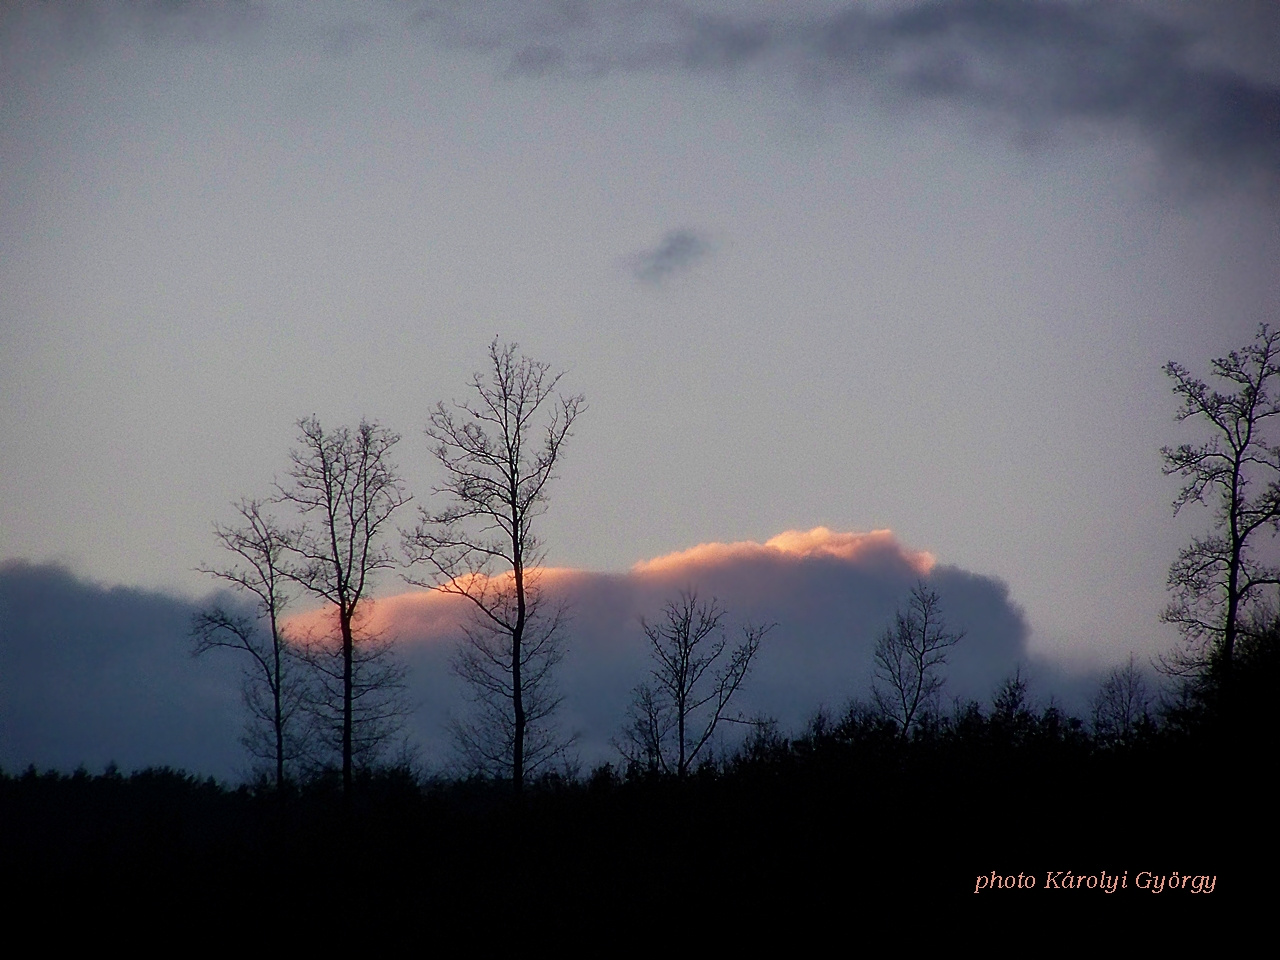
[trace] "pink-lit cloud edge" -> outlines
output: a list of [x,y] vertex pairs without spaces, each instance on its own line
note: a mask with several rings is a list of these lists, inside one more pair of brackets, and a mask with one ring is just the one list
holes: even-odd
[[[864,532],[839,532],[820,525],[808,530],[787,530],[765,541],[709,542],[638,562],[624,574],[611,574],[566,567],[543,567],[534,572],[533,581],[543,590],[554,594],[585,585],[593,579],[628,582],[638,586],[670,585],[674,587],[691,586],[708,573],[745,563],[799,564],[815,560],[835,561],[857,567],[906,569],[921,577],[927,577],[937,564],[933,554],[905,548],[888,528]],[[432,642],[455,639],[470,610],[469,600],[439,588],[430,590],[415,589],[373,600],[364,628],[372,633],[406,642]],[[329,612],[318,610],[293,615],[286,620],[286,628],[293,637],[318,637],[331,633]]]

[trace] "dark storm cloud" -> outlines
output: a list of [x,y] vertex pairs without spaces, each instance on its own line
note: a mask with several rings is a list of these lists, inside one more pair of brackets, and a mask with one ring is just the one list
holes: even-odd
[[[854,3],[832,13],[830,4],[751,4],[749,13],[732,5],[616,0],[532,4],[502,0],[464,4],[427,0],[411,7],[407,18],[415,31],[452,43],[498,52],[513,74],[594,76],[616,71],[676,70],[707,75],[762,65],[799,81],[799,86],[892,109],[925,102],[960,108],[998,122],[1020,144],[1080,132],[1080,124],[1116,125],[1136,132],[1158,146],[1167,158],[1198,169],[1256,173],[1274,183],[1280,178],[1280,85],[1273,70],[1263,77],[1244,68],[1259,47],[1280,46],[1280,35],[1258,38],[1258,32],[1280,34],[1280,19],[1263,4],[1237,2],[1169,8],[1132,2],[1084,3],[1065,0],[936,0],[869,7]],[[144,3],[103,2],[8,5],[0,10],[0,70],[20,73],[35,69],[53,44],[76,53],[94,49],[121,35],[153,41],[208,42],[238,40],[262,26],[306,13],[307,4],[292,7],[196,0],[154,0]],[[329,50],[346,53],[371,40],[371,27],[351,21],[330,29]]]
[[1032,131],[1067,119],[1129,123],[1180,157],[1194,161],[1230,160],[1274,175],[1280,168],[1280,88],[1195,59],[1191,36],[1134,8],[1116,4],[1071,4],[1014,0],[947,0],[877,17],[853,8],[811,31],[807,44],[815,59],[830,70],[832,76],[870,77],[905,95],[974,106],[1012,119],[1022,129]]
[[[676,69],[698,73],[739,69],[758,63],[792,71],[805,86],[858,97],[868,94],[886,108],[929,102],[975,111],[1003,122],[1020,143],[1061,132],[1066,124],[1093,123],[1128,127],[1155,143],[1169,159],[1196,167],[1252,172],[1274,182],[1280,172],[1280,85],[1236,70],[1231,62],[1209,60],[1190,29],[1131,3],[1071,3],[1052,0],[937,0],[874,10],[854,4],[832,15],[803,17],[803,4],[772,17],[700,14],[691,4],[624,3],[536,5],[537,14],[507,3],[478,4],[455,16],[437,3],[425,5],[432,15],[424,21],[448,40],[498,49],[510,58],[514,72],[596,75],[611,71]],[[1226,3],[1212,9],[1220,19],[1248,13],[1249,7]],[[1260,17],[1264,29],[1275,27],[1275,20]]]
[[191,658],[188,634],[193,606],[185,601],[156,592],[98,586],[78,579],[63,567],[10,561],[0,563],[0,765],[11,771],[31,763],[68,770],[82,763],[95,772],[114,760],[126,771],[152,765],[168,765],[226,777],[247,766],[238,739],[243,725],[239,699],[239,665],[224,657]]
[[656,246],[637,254],[632,260],[632,271],[638,281],[648,284],[659,284],[673,276],[688,269],[708,254],[711,248],[709,242],[700,232],[690,229],[678,229],[667,232]]

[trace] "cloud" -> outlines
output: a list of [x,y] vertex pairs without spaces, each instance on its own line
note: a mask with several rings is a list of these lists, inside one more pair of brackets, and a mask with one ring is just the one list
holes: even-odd
[[898,561],[918,575],[926,575],[934,565],[934,558],[926,552],[903,550],[889,529],[866,533],[835,533],[824,527],[818,527],[808,531],[786,531],[761,544],[751,541],[728,544],[708,543],[638,563],[632,569],[633,573],[642,575],[701,568],[745,560],[764,558],[796,560],[819,557],[835,558],[853,562],[875,555],[891,563]]
[[[999,680],[1028,662],[1026,621],[1000,581],[938,564],[930,554],[903,546],[889,530],[850,534],[821,527],[783,532],[764,542],[708,543],[640,562],[622,575],[563,569],[543,570],[542,583],[550,601],[563,603],[572,615],[567,630],[568,654],[561,668],[565,728],[578,733],[582,758],[590,764],[616,758],[609,741],[620,729],[633,688],[650,670],[641,617],[652,621],[681,590],[695,590],[704,598],[716,597],[727,610],[731,637],[745,623],[775,623],[738,707],[745,715],[772,715],[787,729],[797,729],[822,705],[838,710],[852,698],[869,696],[875,642],[918,579],[924,577],[940,592],[948,622],[969,632],[965,642],[953,652],[945,695],[986,699]],[[371,628],[400,638],[423,707],[416,720],[417,736],[434,758],[447,757],[450,746],[442,733],[448,721],[467,707],[448,663],[469,611],[466,601],[439,593],[414,591],[379,600],[372,615]]]
[[[1101,128],[1134,132],[1153,144],[1170,162],[1195,171],[1247,174],[1274,185],[1280,178],[1280,74],[1270,53],[1280,41],[1280,7],[1262,2],[1158,4],[1133,0],[1101,3],[1072,0],[925,0],[879,4],[671,2],[667,0],[608,0],[532,4],[507,0],[424,0],[398,16],[414,31],[445,43],[495,52],[510,75],[596,77],[616,72],[674,72],[705,77],[758,70],[763,83],[789,76],[794,89],[889,110],[932,104],[964,112],[984,131],[995,125],[1017,144],[1043,143]],[[319,29],[330,51],[349,52],[381,35],[373,26],[312,11],[248,3],[151,1],[18,5],[0,16],[0,45],[19,72],[35,69],[55,48],[80,54],[108,47],[124,38],[152,43],[243,43],[265,31],[283,42],[297,34],[295,20]]]
[[1076,120],[1129,125],[1176,157],[1194,162],[1224,161],[1274,174],[1280,166],[1280,87],[1198,59],[1191,36],[1131,5],[993,0],[947,0],[878,15],[851,8],[809,32],[803,44],[808,56],[827,70],[830,82],[870,80],[901,96],[963,105],[1009,119],[1017,129],[1034,131]]
[[632,257],[632,271],[637,280],[643,283],[654,285],[660,284],[675,275],[686,271],[710,252],[711,247],[704,235],[693,229],[684,228],[668,231],[656,246]]
[[[938,591],[949,626],[967,631],[946,669],[945,698],[970,697],[986,702],[1001,679],[1030,664],[1041,697],[1054,692],[1068,708],[1083,710],[1088,683],[1068,677],[1050,663],[1030,663],[1027,621],[1001,581],[936,562],[932,555],[903,546],[889,530],[854,533],[817,528],[784,532],[764,542],[708,543],[637,563],[623,574],[556,568],[540,571],[545,598],[568,609],[567,656],[559,669],[564,728],[578,733],[582,760],[589,765],[617,758],[609,741],[621,728],[632,690],[651,669],[641,618],[653,621],[682,589],[717,598],[727,611],[728,637],[747,624],[775,624],[736,706],[745,716],[772,715],[786,731],[798,729],[821,705],[838,711],[851,699],[869,696],[875,643],[920,577]],[[124,769],[164,763],[227,778],[249,766],[238,742],[243,724],[239,687],[241,665],[232,654],[192,659],[187,631],[196,603],[158,593],[86,584],[60,566],[0,563],[0,765],[12,770],[30,763],[69,769],[82,762],[94,770],[115,759]],[[367,627],[395,638],[409,669],[409,695],[417,707],[408,731],[430,765],[444,766],[451,757],[447,723],[466,709],[463,689],[449,666],[470,609],[465,598],[412,589],[374,602]],[[323,613],[291,617],[289,627],[327,629]]]
[[[1168,12],[1135,3],[1081,3],[1064,0],[931,0],[873,7],[852,3],[832,13],[828,6],[757,5],[751,13],[709,13],[699,4],[621,2],[537,7],[537,14],[507,3],[476,4],[460,15],[446,5],[428,4],[431,28],[447,41],[486,47],[509,56],[512,71],[597,76],[616,71],[675,71],[707,75],[767,64],[770,78],[787,71],[805,87],[864,101],[866,93],[887,109],[933,102],[1003,122],[1018,143],[1079,130],[1085,124],[1128,128],[1150,140],[1170,161],[1198,168],[1254,173],[1274,184],[1280,171],[1280,87],[1274,77],[1251,72],[1233,49],[1217,49],[1211,58],[1204,23],[1241,20],[1256,30],[1280,30],[1276,16],[1259,16],[1256,5],[1216,4],[1194,31],[1188,18],[1175,21]],[[1219,26],[1216,40],[1231,33]]]
[[239,689],[239,666],[232,657],[192,658],[188,636],[193,604],[161,593],[116,587],[107,588],[79,580],[62,566],[8,561],[0,564],[0,765],[11,771],[31,764],[69,770],[81,764],[97,772],[113,760],[126,771],[148,766],[170,765],[227,778],[248,766],[238,740],[243,727]]
[[181,43],[217,43],[240,40],[253,34],[263,23],[267,12],[262,5],[248,2],[218,2],[214,0],[151,0],[144,2],[54,0],[50,3],[9,5],[0,14],[0,49],[8,50],[14,41],[14,53],[26,53],[35,45],[52,44],[76,54],[94,53],[124,39],[153,43],[171,40]]

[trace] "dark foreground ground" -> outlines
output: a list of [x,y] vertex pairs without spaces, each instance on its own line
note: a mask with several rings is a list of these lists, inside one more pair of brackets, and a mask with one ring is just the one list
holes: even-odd
[[316,931],[461,929],[474,938],[518,936],[533,944],[555,932],[594,926],[642,939],[686,928],[743,937],[769,928],[884,928],[901,944],[936,933],[942,917],[1053,916],[1070,925],[1100,917],[1197,925],[1275,897],[1277,883],[1273,738],[1255,727],[1247,736],[1212,730],[1149,729],[1127,742],[1102,744],[1050,709],[1041,714],[957,718],[904,743],[880,723],[854,716],[816,727],[794,741],[759,736],[735,758],[683,781],[600,769],[584,781],[548,780],[529,787],[518,804],[506,784],[480,781],[423,783],[404,770],[384,770],[360,779],[349,811],[331,779],[287,791],[235,789],[169,770],[101,774],[9,773],[0,778],[0,862],[11,890],[4,903],[10,919],[55,904],[111,917],[175,916],[223,932],[240,923]]

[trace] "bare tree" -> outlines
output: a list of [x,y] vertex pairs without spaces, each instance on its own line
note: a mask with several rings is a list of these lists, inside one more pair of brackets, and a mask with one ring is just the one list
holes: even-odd
[[304,759],[312,770],[331,768],[334,760],[356,771],[374,766],[400,730],[408,710],[406,699],[406,665],[397,657],[393,638],[371,632],[364,626],[372,612],[372,601],[365,599],[351,624],[352,640],[349,663],[339,629],[300,639],[297,656],[310,670],[303,701],[310,723],[308,732],[309,749]]
[[[364,420],[355,432],[345,427],[326,433],[315,416],[298,421],[300,446],[291,452],[290,484],[279,486],[279,500],[295,504],[306,522],[290,539],[288,547],[295,560],[289,571],[290,577],[310,593],[331,605],[336,634],[332,647],[337,663],[319,671],[318,703],[327,704],[320,716],[340,717],[340,748],[344,795],[350,799],[353,759],[359,737],[372,737],[383,743],[388,735],[388,723],[374,724],[374,718],[388,719],[384,707],[396,698],[398,672],[386,663],[390,650],[366,637],[357,652],[357,626],[376,572],[394,565],[393,555],[383,541],[393,514],[410,500],[390,454],[400,435]],[[324,665],[324,643],[313,639],[309,646],[314,664]],[[357,719],[364,719],[367,730],[356,733]]]
[[950,632],[941,611],[939,595],[920,580],[912,589],[905,608],[897,612],[894,626],[885,630],[874,649],[875,681],[873,685],[873,699],[879,711],[898,725],[901,735],[905,738],[934,702],[945,681],[939,671],[947,662],[949,650],[963,639],[965,632]]
[[551,374],[549,365],[520,355],[517,344],[500,345],[496,338],[490,345],[488,370],[474,374],[470,400],[437,405],[426,430],[447,479],[435,490],[452,501],[438,514],[423,509],[416,529],[403,534],[408,563],[424,567],[429,575],[407,581],[467,598],[476,617],[454,665],[479,709],[472,722],[459,725],[463,754],[503,763],[518,795],[529,772],[554,754],[553,716],[560,699],[554,694],[553,669],[563,652],[558,638],[564,612],[544,610],[537,572],[546,556],[534,532],[535,521],[547,510],[547,489],[577,416],[586,409],[584,397],[556,393],[562,374]]
[[216,539],[235,559],[226,567],[200,567],[201,571],[228,583],[254,599],[253,617],[218,606],[195,614],[191,623],[195,655],[219,648],[242,651],[248,658],[242,693],[250,716],[242,742],[253,756],[273,763],[277,791],[284,784],[286,765],[298,758],[302,739],[297,734],[296,714],[302,702],[303,687],[294,656],[282,630],[281,617],[287,602],[286,550],[291,537],[264,510],[260,500],[243,500],[236,506],[244,524],[229,527],[215,524]]
[[1126,666],[1113,668],[1096,693],[1091,704],[1094,735],[1104,742],[1114,744],[1128,742],[1142,724],[1150,720],[1151,697],[1146,681],[1131,655]]
[[1178,422],[1194,419],[1208,424],[1210,436],[1205,442],[1163,448],[1164,473],[1188,480],[1173,503],[1175,515],[1191,502],[1214,507],[1213,533],[1193,539],[1170,568],[1168,585],[1173,597],[1162,619],[1178,625],[1187,641],[1187,651],[1165,663],[1173,672],[1194,673],[1212,665],[1220,667],[1223,681],[1229,680],[1237,642],[1252,607],[1275,599],[1274,587],[1280,584],[1280,568],[1258,558],[1258,540],[1269,531],[1273,537],[1280,522],[1280,447],[1269,444],[1266,429],[1280,413],[1280,401],[1270,395],[1271,382],[1280,372],[1280,333],[1263,324],[1249,345],[1211,362],[1213,376],[1227,384],[1227,392],[1218,392],[1173,361],[1164,368],[1182,405],[1177,414]]
[[665,606],[661,623],[641,622],[653,658],[652,681],[636,686],[621,739],[615,743],[624,758],[648,770],[684,776],[711,740],[731,701],[746,678],[763,639],[773,625],[744,625],[742,642],[730,651],[723,625],[726,613],[717,600],[699,601],[695,591],[687,590]]

